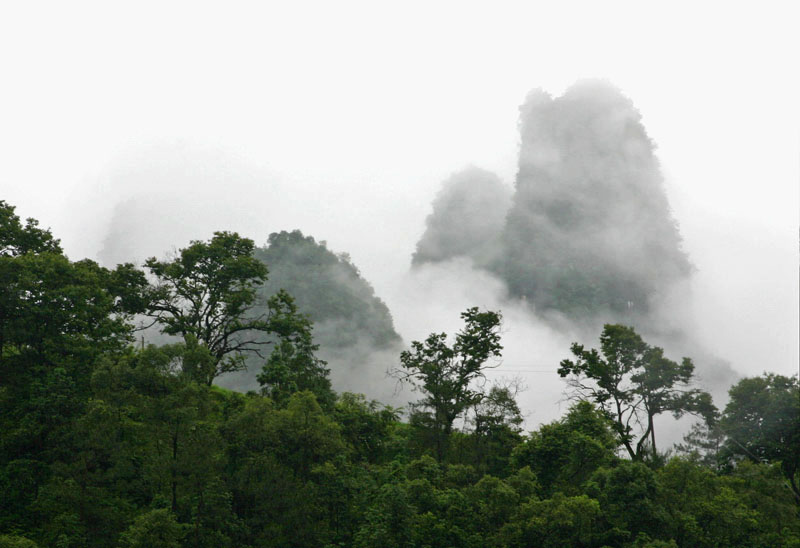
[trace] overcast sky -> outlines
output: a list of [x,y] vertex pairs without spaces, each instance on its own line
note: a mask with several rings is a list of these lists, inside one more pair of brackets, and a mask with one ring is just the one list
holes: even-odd
[[[239,228],[262,244],[271,230],[300,228],[346,252],[393,307],[393,285],[405,272],[440,182],[469,163],[496,172],[510,185],[516,172],[518,107],[530,89],[540,87],[557,95],[579,78],[606,77],[632,99],[658,149],[669,198],[697,274],[694,279],[696,328],[703,343],[747,375],[769,370],[790,374],[798,368],[798,223],[800,174],[799,39],[791,2],[526,2],[252,2],[74,2],[5,2],[0,10],[0,196],[53,229],[72,259],[99,256],[114,206],[136,194],[172,192],[170,205],[179,219],[225,202],[225,213],[210,230]],[[181,167],[203,164],[199,178],[154,176],[166,165]],[[406,317],[397,322],[407,338],[421,336]]]

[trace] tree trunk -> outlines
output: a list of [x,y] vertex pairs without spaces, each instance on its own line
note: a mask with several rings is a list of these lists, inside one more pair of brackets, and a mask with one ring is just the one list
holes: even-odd
[[648,426],[650,429],[651,442],[653,455],[654,460],[657,455],[657,451],[656,446],[653,419],[652,415],[648,415]]
[[172,437],[172,452],[171,475],[171,511],[177,515],[177,463],[178,441],[178,434],[176,430]]

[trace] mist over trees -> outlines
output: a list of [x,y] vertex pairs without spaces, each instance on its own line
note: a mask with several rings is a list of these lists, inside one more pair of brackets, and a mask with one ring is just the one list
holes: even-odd
[[[392,317],[387,306],[378,296],[346,254],[334,254],[325,244],[297,230],[270,234],[266,245],[254,248],[253,256],[269,269],[268,279],[258,288],[259,304],[254,307],[254,313],[267,314],[270,296],[282,290],[291,295],[298,312],[307,316],[313,324],[314,341],[319,348],[319,355],[330,363],[336,381],[343,383],[355,383],[362,390],[367,391],[366,380],[385,374],[386,366],[376,365],[375,361],[381,362],[386,352],[399,353],[402,341],[394,327]],[[260,369],[257,357],[250,356],[248,370],[222,377],[222,385],[244,390],[257,388],[256,374]],[[257,340],[265,342],[269,337],[256,335]],[[347,375],[355,378],[345,379]]]
[[377,295],[368,281],[364,279],[347,254],[336,254],[328,249],[325,242],[318,242],[311,236],[306,236],[298,230],[270,234],[267,244],[256,249],[254,256],[270,268],[269,279],[261,287],[261,295],[268,296],[283,288],[295,298],[299,311],[309,315],[316,326],[316,338],[323,347],[348,347],[361,341],[380,349],[386,349],[400,343],[401,339],[395,330],[389,309]]
[[[154,255],[158,256],[184,246],[192,240],[210,237],[215,230],[233,231],[253,237],[268,235],[271,230],[260,221],[268,217],[280,227],[289,221],[284,213],[289,190],[276,175],[244,162],[236,153],[184,142],[176,142],[142,148],[120,157],[99,174],[95,188],[87,191],[94,207],[93,214],[82,220],[84,237],[87,247],[85,253],[96,253],[100,263],[109,267],[121,262],[141,262]],[[244,200],[260,205],[256,208],[242,207]]]
[[[555,312],[576,325],[606,323],[597,351],[583,334],[555,361],[527,342],[529,356],[565,379],[563,401],[573,400],[560,419],[524,427],[519,380],[498,380],[485,373],[502,362],[504,314],[470,305],[461,315],[464,325],[453,337],[437,331],[405,348],[387,307],[350,259],[297,230],[272,233],[263,247],[233,231],[219,231],[207,240],[193,240],[164,259],[149,258],[140,269],[129,261],[112,268],[66,258],[58,239],[32,219],[23,222],[7,202],[0,205],[0,546],[233,548],[326,546],[435,548],[512,547],[800,547],[800,391],[797,378],[770,374],[738,381],[721,413],[708,392],[698,389],[693,359],[669,360],[692,345],[684,331],[646,343],[658,322],[654,304],[692,272],[667,202],[653,147],[631,102],[606,83],[584,81],[557,98],[533,91],[521,109],[519,167],[513,192],[494,174],[474,167],[454,174],[439,192],[412,261],[414,269],[461,258],[460,273],[472,265],[503,280],[512,299],[542,313]],[[135,260],[137,214],[158,216],[145,200],[137,199],[118,207],[102,256],[108,262]],[[389,369],[420,398],[400,409],[391,397],[371,398]],[[694,415],[698,420],[680,446],[668,448],[660,415]],[[141,338],[141,318],[149,318],[164,337]],[[718,376],[717,392],[728,388],[728,377]],[[640,335],[628,322],[650,327]]]
[[[691,361],[673,362],[625,326],[610,326],[601,339],[602,356],[576,343],[561,369],[595,385],[559,419],[523,432],[514,389],[485,381],[484,371],[500,356],[503,332],[500,313],[470,308],[463,313],[464,327],[449,344],[447,335],[434,333],[395,358],[423,396],[406,421],[403,411],[353,393],[335,393],[326,363],[318,357],[312,322],[282,288],[267,299],[263,329],[243,331],[268,334],[270,355],[258,364],[260,391],[236,392],[209,383],[218,370],[215,355],[241,365],[248,344],[217,345],[212,326],[245,327],[259,300],[255,287],[271,267],[256,259],[253,241],[222,231],[208,241],[195,240],[169,261],[148,261],[151,277],[128,262],[110,270],[88,260],[70,261],[54,236],[31,219],[23,224],[9,204],[0,203],[0,458],[0,547],[147,547],[202,548],[327,546],[437,548],[564,546],[640,548],[674,546],[707,548],[794,547],[800,545],[800,499],[797,495],[800,398],[797,379],[768,374],[738,382],[719,421],[710,419],[692,432],[681,457],[652,449],[631,455],[623,448],[633,435],[608,408],[612,400],[639,407],[642,425],[661,411],[688,411],[703,395],[688,387],[693,374]],[[134,344],[134,315],[148,314],[184,340],[159,346]],[[290,233],[306,247],[299,257],[330,257],[326,249],[298,233]],[[652,430],[643,430],[639,439],[652,439]]]

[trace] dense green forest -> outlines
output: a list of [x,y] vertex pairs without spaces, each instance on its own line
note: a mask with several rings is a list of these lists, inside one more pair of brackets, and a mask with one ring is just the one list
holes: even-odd
[[[485,383],[483,373],[502,353],[501,312],[471,308],[462,312],[463,328],[455,334],[435,333],[400,352],[393,375],[420,395],[408,409],[395,409],[356,394],[333,392],[327,363],[319,357],[312,322],[286,290],[264,291],[270,277],[269,254],[235,233],[218,232],[209,241],[195,241],[168,260],[148,259],[142,269],[126,263],[109,270],[89,260],[69,261],[55,237],[34,220],[20,221],[12,205],[0,203],[0,547],[480,547],[800,547],[800,390],[797,379],[767,373],[737,382],[723,411],[692,384],[694,365],[688,357],[675,362],[663,349],[648,344],[629,326],[607,324],[595,349],[575,343],[557,368],[572,404],[564,417],[526,433],[513,387]],[[661,414],[694,415],[698,422],[675,451],[658,450],[655,418]],[[242,393],[215,386],[215,379],[257,364],[258,391]],[[144,318],[179,342],[159,346],[136,344],[135,318]],[[373,328],[390,342],[394,332],[389,324]],[[269,249],[281,239],[305,238],[298,233],[281,233]],[[307,241],[309,256],[317,251],[315,241]]]

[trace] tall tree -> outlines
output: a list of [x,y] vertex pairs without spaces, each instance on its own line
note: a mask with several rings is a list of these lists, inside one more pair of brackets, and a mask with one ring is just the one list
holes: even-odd
[[141,291],[146,284],[144,275],[129,265],[120,265],[114,270],[106,269],[89,260],[73,262],[64,256],[57,240],[30,218],[24,225],[10,205],[0,200],[0,433],[0,493],[0,530],[17,528],[36,517],[29,507],[50,473],[49,464],[61,459],[72,458],[74,449],[70,432],[74,422],[83,410],[90,392],[89,381],[98,359],[104,354],[121,353],[130,340],[131,327],[127,321],[128,313],[141,311]]
[[796,502],[800,505],[800,488],[797,483],[800,472],[800,385],[797,378],[765,373],[762,377],[744,378],[729,390],[730,400],[726,406],[720,425],[726,436],[725,449],[728,454],[756,461],[778,462],[786,480],[794,494]]
[[600,338],[601,351],[585,349],[583,345],[574,342],[571,349],[576,359],[562,361],[558,370],[560,377],[568,377],[569,386],[573,389],[571,398],[596,402],[613,419],[615,429],[632,460],[643,460],[646,454],[657,455],[654,419],[659,414],[671,411],[677,418],[686,413],[696,414],[710,421],[715,419],[716,411],[709,393],[690,387],[695,366],[689,358],[683,358],[680,364],[665,357],[663,349],[648,345],[631,327],[606,324]]
[[483,397],[482,392],[474,387],[473,383],[484,376],[483,372],[488,366],[487,361],[501,355],[500,332],[501,313],[489,311],[481,312],[476,306],[460,314],[466,325],[456,336],[452,346],[447,343],[447,333],[433,333],[423,342],[413,341],[410,349],[400,355],[401,367],[394,371],[394,376],[424,394],[423,398],[414,405],[419,418],[431,428],[434,438],[436,456],[441,462],[444,458],[454,421]]
[[473,407],[473,415],[470,421],[473,427],[473,433],[469,438],[472,442],[473,464],[478,471],[498,476],[506,476],[512,450],[521,440],[521,425],[523,421],[522,414],[515,397],[520,389],[520,382],[513,381],[504,385],[493,385]]
[[316,356],[318,345],[313,343],[312,324],[309,318],[299,312],[293,298],[282,289],[270,299],[268,307],[272,313],[271,322],[271,329],[277,337],[276,343],[269,357],[257,379],[262,388],[262,393],[269,396],[281,406],[285,406],[293,393],[305,390],[313,392],[321,406],[328,410],[332,408],[335,398],[328,375],[327,363]]
[[208,349],[213,357],[213,364],[201,376],[200,380],[209,385],[222,373],[244,369],[243,352],[259,352],[259,346],[268,343],[253,336],[254,331],[269,331],[269,313],[251,314],[256,303],[257,287],[267,279],[268,270],[265,265],[253,257],[254,246],[253,241],[230,232],[216,232],[209,242],[194,241],[171,260],[159,261],[154,257],[147,260],[145,265],[157,281],[149,293],[150,300],[148,315],[160,324],[163,333],[194,338]]

